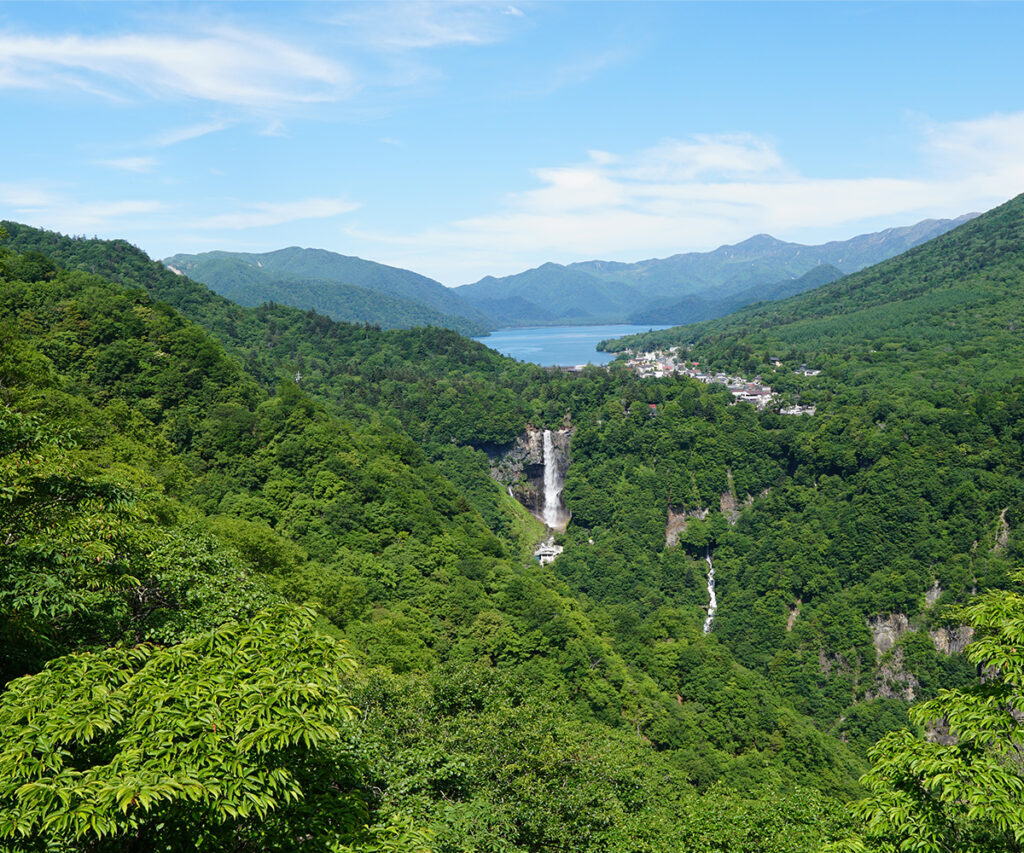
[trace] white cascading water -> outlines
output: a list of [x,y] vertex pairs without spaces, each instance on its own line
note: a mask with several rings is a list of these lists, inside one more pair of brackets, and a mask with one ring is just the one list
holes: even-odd
[[712,560],[710,549],[706,551],[706,561],[708,566],[707,585],[707,589],[709,597],[709,603],[707,609],[707,615],[704,622],[703,631],[705,634],[710,633],[715,614],[717,610],[717,600],[715,588],[715,581],[714,566]]
[[544,500],[543,517],[545,522],[549,527],[554,529],[562,527],[565,521],[561,506],[561,493],[564,485],[558,467],[558,461],[552,436],[551,430],[545,429],[543,435],[544,487]]

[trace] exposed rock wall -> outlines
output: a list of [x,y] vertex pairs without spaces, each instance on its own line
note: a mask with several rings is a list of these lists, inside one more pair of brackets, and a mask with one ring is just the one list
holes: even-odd
[[[529,425],[511,446],[490,449],[491,466],[490,473],[492,477],[507,488],[510,494],[540,520],[545,521],[545,471],[544,430]],[[559,474],[563,477],[571,462],[571,439],[574,429],[551,430],[552,451]],[[569,514],[562,501],[563,518],[568,521]]]
[[[868,626],[871,631],[873,644],[880,663],[875,675],[874,687],[866,692],[866,698],[900,698],[908,702],[915,700],[920,685],[915,676],[907,669],[903,649],[897,643],[906,634],[918,630],[903,613],[893,613],[868,620]],[[936,651],[948,655],[962,653],[973,637],[973,628],[964,625],[952,627],[939,627],[928,632]],[[941,590],[936,583],[930,591]]]
[[906,669],[903,647],[897,647],[882,663],[876,672],[874,689],[866,692],[865,698],[899,698],[909,703],[915,700],[920,684],[914,675]]
[[672,547],[678,545],[680,535],[686,531],[689,520],[694,519],[705,520],[710,510],[705,508],[699,508],[692,510],[681,509],[677,510],[670,506],[668,510],[666,529],[666,547]]
[[972,640],[974,632],[971,626],[962,625],[955,627],[941,627],[928,632],[937,651],[948,655],[961,653]]
[[874,619],[868,620],[868,626],[872,634],[873,644],[877,655],[881,657],[894,647],[900,638],[911,630],[907,616],[899,613],[894,613],[884,616],[879,616]]

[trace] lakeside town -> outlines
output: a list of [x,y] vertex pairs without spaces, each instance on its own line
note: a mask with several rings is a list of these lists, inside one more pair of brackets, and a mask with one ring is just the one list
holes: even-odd
[[[764,411],[778,399],[771,386],[764,383],[760,376],[755,376],[752,380],[720,372],[711,373],[701,368],[700,363],[679,357],[679,347],[638,353],[627,349],[627,368],[643,378],[654,378],[681,375],[709,384],[721,384],[726,386],[732,395],[735,402],[747,402]],[[816,406],[795,404],[779,408],[779,415],[815,415]],[[806,376],[818,376],[821,371],[802,365],[796,372]],[[777,367],[782,365],[777,358],[772,358],[772,364]]]

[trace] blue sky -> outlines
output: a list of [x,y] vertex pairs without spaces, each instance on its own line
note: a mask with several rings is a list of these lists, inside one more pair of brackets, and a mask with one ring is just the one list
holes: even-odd
[[762,232],[798,242],[819,242],[934,217],[984,210],[1024,191],[1024,3],[889,3],[395,2],[368,3],[0,3],[0,217],[71,233],[126,238],[156,257],[215,249],[266,251],[290,245],[315,246],[410,268],[451,285],[517,272],[546,261],[633,260],[717,247]]

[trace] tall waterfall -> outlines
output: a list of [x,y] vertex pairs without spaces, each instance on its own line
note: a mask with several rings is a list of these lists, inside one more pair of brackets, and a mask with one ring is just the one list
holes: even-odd
[[706,550],[706,561],[708,566],[707,583],[707,589],[709,597],[709,601],[706,618],[703,627],[703,632],[706,634],[710,633],[712,625],[717,609],[717,600],[715,588],[715,581],[714,566],[712,560],[710,548]]
[[563,473],[559,470],[559,460],[553,440],[551,430],[545,429],[543,435],[544,491],[543,518],[548,527],[555,529],[563,529],[567,521],[566,514],[562,508],[561,501],[561,495],[564,485]]

